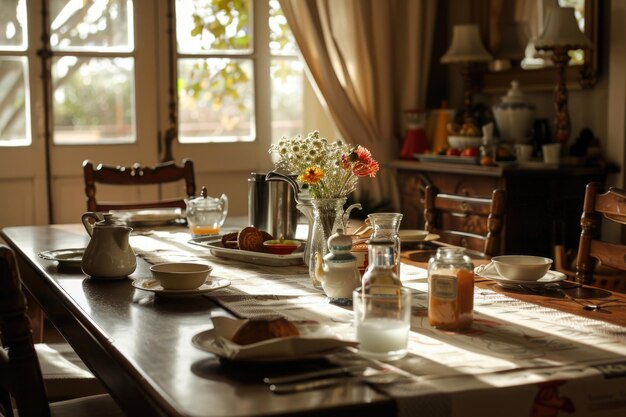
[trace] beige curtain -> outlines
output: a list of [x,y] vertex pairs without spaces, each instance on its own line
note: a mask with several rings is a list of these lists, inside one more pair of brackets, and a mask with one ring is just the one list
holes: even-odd
[[346,141],[368,147],[381,165],[381,172],[375,181],[360,180],[360,192],[373,200],[391,202],[394,208],[400,208],[396,182],[387,167],[390,160],[397,158],[403,132],[403,111],[412,108],[424,108],[431,51],[435,22],[436,0],[280,0],[282,8],[293,32],[309,71],[337,126]]

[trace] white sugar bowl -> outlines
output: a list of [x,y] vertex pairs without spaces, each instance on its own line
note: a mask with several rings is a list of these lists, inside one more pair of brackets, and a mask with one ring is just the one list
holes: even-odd
[[530,138],[531,130],[535,117],[535,106],[527,102],[523,93],[520,89],[518,81],[511,81],[511,87],[506,96],[502,97],[501,102],[493,106],[493,111],[501,138],[504,142],[516,144],[521,144],[528,143]]

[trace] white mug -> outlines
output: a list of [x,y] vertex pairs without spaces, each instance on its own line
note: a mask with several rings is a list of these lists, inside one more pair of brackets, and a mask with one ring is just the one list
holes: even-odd
[[530,159],[532,155],[533,149],[532,145],[528,144],[518,144],[516,145],[515,146],[515,152],[517,160],[521,162],[530,160]]
[[561,144],[557,143],[548,144],[542,145],[543,159],[544,163],[558,163],[560,159]]

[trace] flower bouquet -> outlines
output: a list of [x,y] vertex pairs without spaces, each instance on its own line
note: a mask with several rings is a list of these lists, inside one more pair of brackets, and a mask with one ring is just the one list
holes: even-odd
[[269,152],[278,154],[279,158],[276,164],[276,168],[297,176],[297,180],[303,189],[308,187],[310,196],[317,199],[338,198],[345,197],[355,190],[359,177],[374,177],[379,170],[379,164],[371,155],[369,150],[359,145],[351,146],[346,144],[340,140],[329,142],[326,138],[320,137],[319,131],[312,131],[305,137],[297,136],[290,139],[282,137],[278,143],[270,146]]
[[305,205],[297,205],[310,220],[310,228],[305,251],[305,262],[309,267],[309,274],[314,286],[321,287],[321,283],[316,274],[316,267],[328,252],[327,240],[339,228],[345,230],[345,224],[350,210],[355,207],[360,207],[360,203],[351,206],[343,213],[348,194],[355,190],[360,177],[375,177],[380,165],[371,155],[370,151],[360,145],[350,146],[339,140],[331,142],[321,137],[318,131],[313,131],[303,138],[299,136],[290,139],[281,138],[277,144],[272,144],[268,152],[278,154],[277,169],[296,176],[300,189],[307,189],[310,197],[313,214],[309,214]]

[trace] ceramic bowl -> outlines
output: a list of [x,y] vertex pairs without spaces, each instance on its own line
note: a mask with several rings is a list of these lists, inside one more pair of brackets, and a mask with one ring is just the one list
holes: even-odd
[[506,255],[492,258],[492,262],[496,270],[502,277],[513,280],[526,281],[536,281],[543,277],[548,271],[553,263],[552,259],[543,257],[522,255]]
[[154,265],[150,267],[154,278],[158,281],[164,289],[171,290],[189,290],[198,288],[205,282],[207,277],[212,270],[211,266],[205,264],[195,263],[175,262],[177,263],[165,263]]
[[468,148],[475,147],[480,147],[482,143],[482,137],[464,136],[458,136],[452,135],[448,137],[448,142],[450,147],[458,149]]
[[268,240],[263,242],[263,245],[266,252],[279,255],[287,255],[292,253],[301,246],[301,242],[297,240],[286,240]]

